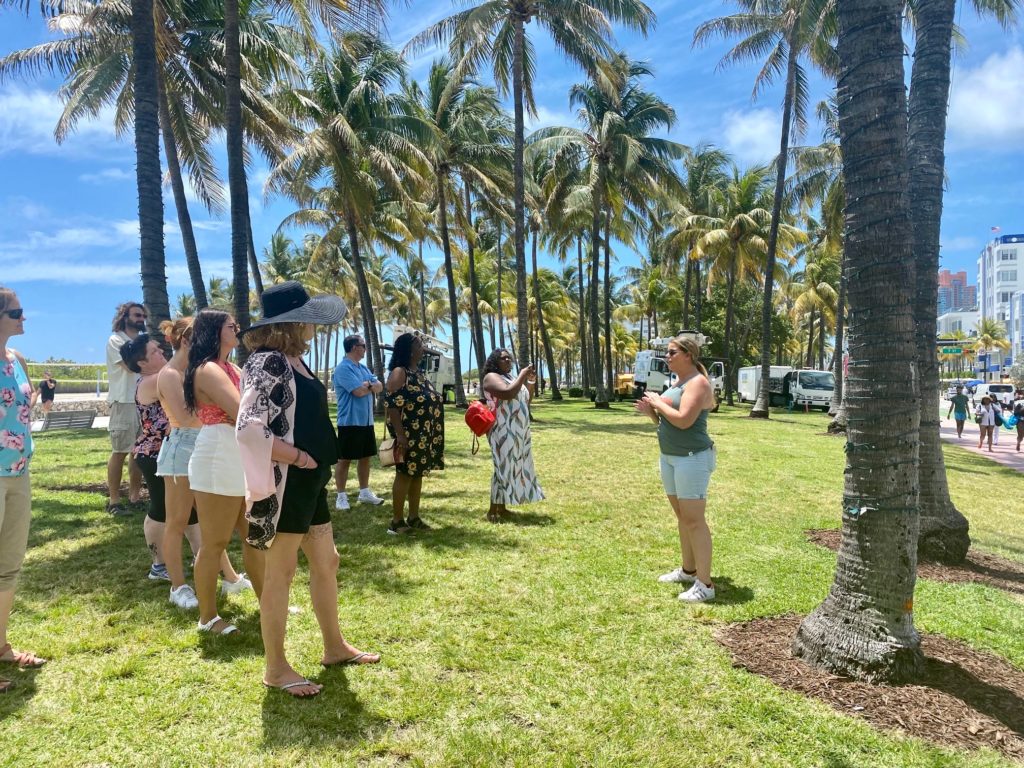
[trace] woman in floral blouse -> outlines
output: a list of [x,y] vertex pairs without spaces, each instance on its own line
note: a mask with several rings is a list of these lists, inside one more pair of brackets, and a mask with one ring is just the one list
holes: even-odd
[[[396,440],[396,475],[393,487],[393,519],[386,531],[390,534],[404,533],[414,529],[427,530],[431,528],[420,518],[419,509],[423,476],[432,470],[444,470],[444,426],[443,399],[419,368],[424,352],[423,341],[411,333],[401,334],[395,341],[386,388],[386,402],[390,433]],[[402,518],[406,500],[408,500],[408,519]]]
[[[0,349],[4,350],[0,363],[0,664],[15,665],[21,668],[37,668],[46,662],[30,652],[14,650],[7,640],[7,628],[14,600],[16,583],[27,548],[31,509],[31,492],[29,466],[33,453],[33,443],[31,431],[31,403],[33,388],[27,374],[27,364],[20,354],[7,346],[10,337],[24,333],[24,316],[22,307],[15,292],[0,285]],[[0,693],[8,691],[13,685],[10,680],[0,679]]]

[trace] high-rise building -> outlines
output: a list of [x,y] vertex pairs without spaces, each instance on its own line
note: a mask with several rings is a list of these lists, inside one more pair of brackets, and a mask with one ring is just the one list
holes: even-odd
[[[985,246],[978,259],[978,296],[979,320],[995,320],[1003,324],[1007,331],[1007,335],[1012,339],[1015,324],[1019,321],[1021,306],[1018,297],[1024,289],[1024,234],[1011,234],[996,237]],[[1004,365],[1009,365],[1014,357],[1014,349],[1007,356],[995,351],[991,359],[983,362],[988,371],[998,370]],[[1017,300],[1016,306],[1010,307]]]
[[968,284],[968,279],[966,271],[951,273],[947,268],[939,271],[938,280],[938,314],[942,315],[952,311],[972,309],[977,306],[977,296],[976,287]]

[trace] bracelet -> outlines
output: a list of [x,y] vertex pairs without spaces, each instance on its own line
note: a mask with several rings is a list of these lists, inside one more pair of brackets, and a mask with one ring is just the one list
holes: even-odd
[[303,459],[303,452],[301,449],[297,449],[296,459],[292,462],[296,467],[301,468],[306,468],[308,462],[304,459],[302,464],[299,464],[300,459]]

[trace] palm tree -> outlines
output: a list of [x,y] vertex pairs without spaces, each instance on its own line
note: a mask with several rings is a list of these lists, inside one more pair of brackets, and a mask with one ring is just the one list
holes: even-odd
[[591,72],[596,72],[600,57],[609,53],[610,21],[617,21],[644,34],[654,21],[654,13],[640,0],[485,0],[437,23],[412,39],[408,46],[414,50],[438,43],[450,42],[453,58],[461,59],[465,51],[476,63],[491,59],[496,84],[502,96],[512,92],[514,116],[513,172],[514,188],[513,234],[516,276],[518,355],[520,366],[527,365],[528,332],[525,243],[525,223],[526,209],[524,158],[525,134],[524,111],[536,112],[533,94],[534,50],[526,34],[526,25],[534,20],[549,32],[557,47],[570,59]]
[[[979,321],[975,343],[975,350],[980,355],[986,355],[986,366],[982,376],[988,381],[993,353],[999,352],[1008,352],[1011,347],[1005,325],[1000,321],[990,318],[983,318]],[[1002,366],[1002,355],[1000,355],[1000,373]]]
[[[271,171],[267,187],[283,192],[304,207],[285,221],[322,227],[333,244],[347,238],[359,293],[359,299],[371,363],[378,376],[384,377],[373,300],[360,246],[371,238],[375,213],[381,202],[381,189],[403,204],[412,215],[411,186],[422,186],[428,160],[416,144],[425,146],[434,139],[429,126],[411,114],[403,96],[386,90],[403,76],[406,67],[396,51],[377,38],[356,31],[340,34],[332,54],[322,54],[309,65],[310,88],[287,94],[296,117],[310,127],[287,157]],[[329,186],[314,187],[322,177],[329,180]]]
[[[503,139],[505,133],[495,121],[502,110],[495,90],[488,88],[472,87],[466,76],[466,64],[464,59],[457,63],[444,60],[434,62],[429,74],[426,88],[420,95],[417,112],[432,131],[433,140],[424,148],[432,178],[437,207],[437,217],[447,278],[455,378],[455,400],[457,409],[467,406],[463,387],[457,301],[448,215],[450,207],[465,224],[471,216],[452,177],[460,175],[464,183],[493,197],[501,195],[503,182],[501,168],[511,159],[507,144]],[[471,296],[476,292],[475,279],[470,280]],[[475,278],[475,262],[469,276]]]
[[[846,266],[857,278],[848,284],[850,367],[848,410],[850,415],[842,519],[842,537],[834,581],[826,600],[803,621],[792,644],[794,653],[810,663],[842,675],[877,681],[900,681],[913,677],[921,666],[920,638],[913,625],[913,600],[917,560],[917,442],[912,436],[918,428],[919,412],[915,407],[900,419],[891,418],[892,403],[920,396],[913,363],[916,347],[913,329],[911,224],[907,194],[907,113],[904,86],[901,0],[882,0],[876,3],[837,3],[842,88],[839,92],[839,123],[847,198]],[[910,376],[891,376],[896,367],[906,368],[910,363]]]
[[803,132],[806,126],[807,76],[800,63],[800,55],[809,55],[816,64],[830,74],[835,72],[834,54],[822,29],[824,3],[817,0],[738,0],[746,12],[711,20],[700,25],[694,35],[694,45],[703,44],[715,36],[747,35],[722,60],[723,65],[764,58],[764,63],[755,81],[754,96],[785,69],[785,83],[780,150],[776,159],[775,188],[767,246],[762,313],[761,383],[757,400],[750,413],[751,417],[768,418],[771,352],[771,321],[774,313],[773,282],[782,210],[791,132]]

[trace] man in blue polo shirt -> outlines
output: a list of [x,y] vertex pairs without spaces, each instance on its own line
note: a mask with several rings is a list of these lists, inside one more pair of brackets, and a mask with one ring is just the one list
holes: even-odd
[[365,342],[361,336],[353,335],[344,339],[345,356],[334,371],[333,380],[337,402],[338,445],[340,459],[337,464],[335,476],[337,489],[336,509],[341,510],[350,509],[346,488],[350,463],[357,460],[357,475],[360,488],[357,501],[377,506],[383,503],[383,499],[375,495],[369,487],[370,458],[377,454],[373,410],[374,396],[382,391],[384,384],[361,362],[366,352]]

